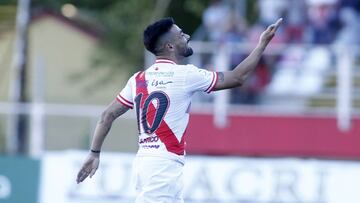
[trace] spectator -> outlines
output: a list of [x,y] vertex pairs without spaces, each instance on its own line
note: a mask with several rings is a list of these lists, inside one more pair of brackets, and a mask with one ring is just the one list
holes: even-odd
[[209,7],[204,11],[203,16],[203,23],[211,41],[219,41],[223,35],[229,27],[231,10],[229,6],[223,2],[219,0],[213,0]]
[[285,13],[289,6],[289,0],[260,0],[258,1],[259,15],[259,22],[264,26],[266,26],[274,22],[281,17],[283,17]]
[[329,44],[333,42],[335,38],[338,28],[339,30],[339,25],[337,19],[337,12],[336,8],[337,0],[307,0],[308,10],[309,26],[307,31],[308,37],[307,41],[310,43],[319,44]]
[[263,91],[270,81],[270,73],[269,68],[263,57],[262,57],[254,73],[249,79],[247,83],[243,86],[238,88],[234,88],[231,92],[231,103],[255,104],[259,103],[259,94]]
[[335,43],[338,44],[355,45],[359,45],[360,41],[359,35],[360,29],[359,19],[359,15],[353,8],[349,7],[345,7],[340,10],[340,20],[343,26],[342,28],[337,35]]
[[303,0],[299,1],[300,0],[290,0],[290,2],[291,6],[287,8],[285,19],[284,17],[285,22],[284,26],[286,38],[286,42],[289,43],[300,43],[304,42],[304,33],[306,25],[306,14],[305,5]]
[[341,0],[340,2],[340,6],[341,8],[348,7],[352,8],[353,9],[359,14],[360,12],[360,1],[358,0]]

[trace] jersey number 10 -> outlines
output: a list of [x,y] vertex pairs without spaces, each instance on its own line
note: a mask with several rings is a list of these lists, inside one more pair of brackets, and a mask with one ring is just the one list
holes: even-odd
[[[159,128],[161,123],[163,120],[167,110],[169,106],[169,99],[167,95],[163,92],[159,91],[155,91],[148,95],[143,96],[145,95],[143,93],[139,93],[135,98],[136,108],[136,112],[139,132],[141,133],[141,126],[144,131],[144,132],[148,134],[152,134]],[[156,107],[153,103],[153,100],[157,100]],[[151,126],[149,120],[153,120]]]

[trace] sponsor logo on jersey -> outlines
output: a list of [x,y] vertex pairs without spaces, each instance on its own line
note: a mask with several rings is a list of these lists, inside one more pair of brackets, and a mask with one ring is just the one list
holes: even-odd
[[151,83],[151,85],[155,87],[160,86],[161,86],[173,83],[173,81],[169,81],[157,80],[154,79]]
[[146,72],[146,75],[150,76],[165,77],[172,77],[174,76],[174,72],[160,72],[156,71],[158,72]]
[[149,143],[156,142],[160,139],[159,138],[158,136],[152,136],[154,137],[149,137],[142,139],[139,140],[139,144]]
[[148,149],[149,148],[156,148],[157,149],[161,146],[159,145],[143,145],[140,147]]

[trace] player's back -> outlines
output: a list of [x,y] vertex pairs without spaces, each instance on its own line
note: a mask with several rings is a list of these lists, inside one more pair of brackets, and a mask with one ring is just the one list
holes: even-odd
[[189,118],[189,110],[192,96],[194,92],[202,90],[208,92],[210,92],[216,82],[217,75],[215,73],[200,69],[192,65],[178,65],[169,60],[162,59],[158,59],[155,64],[144,71],[141,71],[135,74],[130,79],[127,85],[119,95],[118,100],[123,103],[127,102],[130,107],[135,106],[138,121],[139,135],[139,150],[138,154],[147,155],[160,155],[181,156],[185,154],[185,134]]

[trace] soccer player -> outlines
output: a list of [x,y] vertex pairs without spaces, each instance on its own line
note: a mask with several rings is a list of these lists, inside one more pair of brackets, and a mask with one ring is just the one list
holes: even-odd
[[250,55],[231,71],[223,72],[214,72],[201,69],[193,65],[180,65],[183,59],[192,55],[194,50],[188,45],[190,36],[182,31],[174,22],[173,18],[164,18],[148,26],[143,33],[144,46],[157,57],[154,64],[143,71],[137,72],[128,80],[127,84],[102,114],[95,130],[89,154],[77,176],[77,183],[81,182],[89,176],[93,177],[99,165],[101,147],[105,138],[109,131],[114,120],[130,109],[135,108],[139,133],[138,141],[139,147],[133,166],[137,192],[136,203],[172,203],[183,202],[182,193],[182,172],[184,163],[186,131],[189,119],[189,109],[192,95],[198,91],[209,92],[241,86],[254,70],[264,50],[273,37],[283,19],[279,19],[275,24],[270,25],[261,35],[258,43]]

